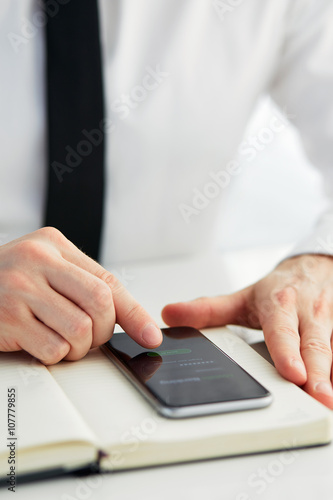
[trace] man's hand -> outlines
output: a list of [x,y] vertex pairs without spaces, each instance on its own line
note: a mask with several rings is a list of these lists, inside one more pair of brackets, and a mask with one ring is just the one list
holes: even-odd
[[171,326],[185,325],[200,328],[232,324],[263,330],[267,346],[277,370],[287,379],[299,385],[304,385],[304,389],[316,399],[333,409],[332,370],[333,289],[333,259],[327,256],[317,255],[303,255],[285,260],[263,279],[240,291],[230,295],[211,298],[201,298],[188,302],[167,305],[163,310],[162,315],[165,322]]
[[111,338],[116,321],[138,343],[147,348],[155,348],[162,342],[162,333],[150,316],[134,299],[119,281],[96,262],[87,256],[55,229],[47,227],[37,231],[0,247],[0,351],[17,351],[23,349],[47,364],[53,364],[64,358],[68,360],[76,360],[84,356],[90,348],[103,344]]

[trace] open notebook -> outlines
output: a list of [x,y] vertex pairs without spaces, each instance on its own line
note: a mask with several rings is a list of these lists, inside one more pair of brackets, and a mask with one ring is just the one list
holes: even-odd
[[294,385],[281,378],[273,367],[234,333],[226,328],[203,330],[204,334],[273,393],[274,401],[268,408],[180,420],[169,420],[157,415],[131,384],[99,349],[94,349],[82,360],[75,362],[63,362],[47,368],[25,353],[0,353],[0,427],[1,431],[0,452],[0,476],[3,485],[9,470],[7,392],[8,388],[15,388],[17,401],[16,412],[16,473],[18,477],[30,474],[35,478],[82,468],[98,462],[101,470],[108,471],[250,453],[322,444],[330,442],[332,434],[332,415],[330,411]]

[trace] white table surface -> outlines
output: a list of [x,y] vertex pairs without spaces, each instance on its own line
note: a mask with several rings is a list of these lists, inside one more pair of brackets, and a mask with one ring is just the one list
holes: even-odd
[[[81,478],[70,477],[44,481],[18,486],[15,495],[5,489],[0,489],[0,499],[13,498],[21,500],[102,500],[106,499],[127,500],[201,499],[218,500],[252,500],[256,499],[273,500],[277,499],[326,500],[333,498],[333,444],[327,446],[295,451],[287,465],[279,452],[220,459],[194,463],[106,474]],[[161,308],[168,302],[189,299],[204,295],[212,295],[230,292],[247,285],[261,277],[268,271],[286,254],[287,248],[268,248],[263,250],[239,251],[221,255],[209,255],[188,259],[175,259],[171,261],[146,264],[121,266],[114,270],[136,297],[156,319],[161,326],[163,325],[160,315]],[[262,337],[261,333],[242,331],[241,333],[250,343],[260,341]]]

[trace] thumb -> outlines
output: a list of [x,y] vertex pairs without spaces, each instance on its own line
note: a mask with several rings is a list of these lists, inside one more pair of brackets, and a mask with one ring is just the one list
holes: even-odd
[[191,326],[195,328],[200,328],[225,325],[230,324],[246,326],[249,325],[247,319],[251,309],[253,285],[230,295],[211,297],[203,297],[187,302],[180,302],[166,305],[162,311],[162,317],[166,324],[170,326]]

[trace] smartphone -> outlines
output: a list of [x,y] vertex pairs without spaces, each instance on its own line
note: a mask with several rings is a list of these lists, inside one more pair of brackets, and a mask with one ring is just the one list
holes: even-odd
[[163,342],[157,349],[151,350],[141,347],[124,332],[114,334],[110,341],[102,346],[102,350],[113,360],[116,365],[135,386],[151,405],[163,416],[171,418],[179,418],[199,416],[218,413],[261,408],[269,405],[272,401],[272,394],[199,331],[190,327],[162,328]]

